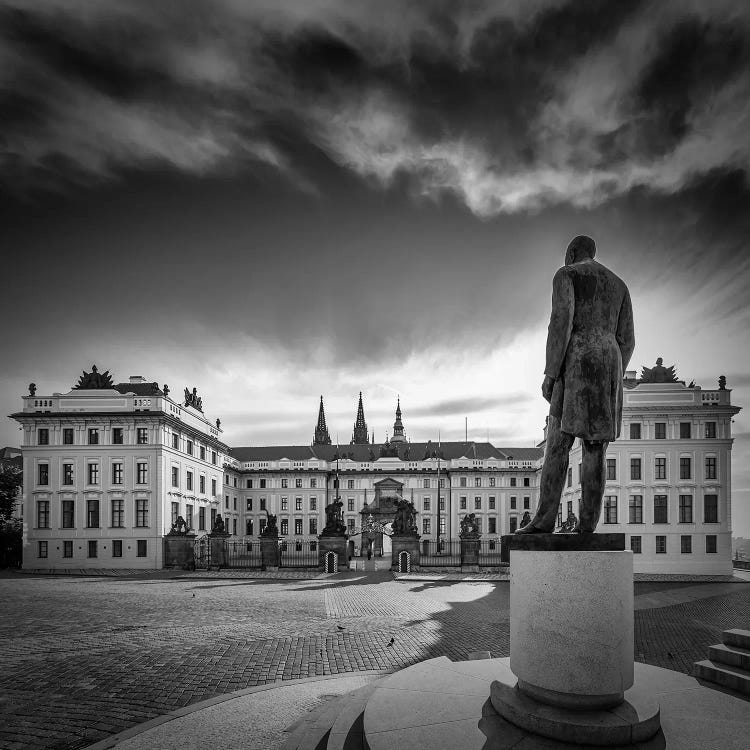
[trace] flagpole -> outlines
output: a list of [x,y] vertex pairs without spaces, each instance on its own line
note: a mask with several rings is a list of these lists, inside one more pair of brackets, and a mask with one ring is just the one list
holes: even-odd
[[437,537],[436,535],[437,543],[437,554],[440,554],[440,538],[441,522],[440,495],[440,462],[441,444],[440,429],[439,431],[438,452],[437,459],[438,457],[437,470]]

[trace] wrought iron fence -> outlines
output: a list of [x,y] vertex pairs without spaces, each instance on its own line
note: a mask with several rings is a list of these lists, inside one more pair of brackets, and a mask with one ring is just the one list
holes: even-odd
[[448,540],[442,539],[438,542],[437,540],[421,540],[420,565],[424,567],[443,567],[460,566],[461,562],[461,545],[460,540]]
[[279,566],[288,568],[299,567],[317,567],[319,562],[318,559],[318,541],[287,541],[285,540],[280,542],[279,553]]
[[479,566],[497,566],[501,565],[501,544],[500,540],[490,539],[481,539],[479,553]]
[[256,540],[251,541],[247,540],[225,541],[227,566],[231,568],[260,568],[262,565],[261,543]]

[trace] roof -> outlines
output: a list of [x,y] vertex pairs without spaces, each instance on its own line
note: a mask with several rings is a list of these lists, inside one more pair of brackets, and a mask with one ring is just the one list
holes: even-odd
[[158,383],[154,382],[152,383],[120,383],[113,386],[114,389],[122,394],[132,393],[139,397],[160,396],[165,395],[159,387]]
[[333,461],[337,459],[350,459],[356,462],[371,462],[381,458],[381,449],[386,448],[385,455],[396,457],[403,461],[419,461],[438,456],[444,460],[450,460],[464,458],[480,460],[490,459],[507,460],[536,460],[542,457],[544,451],[540,448],[498,448],[487,442],[441,442],[421,442],[391,443],[386,446],[367,444],[321,445],[303,446],[253,446],[230,448],[230,455],[239,462],[291,460],[316,460]]

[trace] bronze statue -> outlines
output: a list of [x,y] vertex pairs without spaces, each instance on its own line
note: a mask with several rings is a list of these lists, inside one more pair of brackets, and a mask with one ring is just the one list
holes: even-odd
[[578,520],[572,511],[569,511],[567,519],[561,524],[559,531],[561,533],[571,533],[576,531],[576,527],[578,523]]
[[720,390],[726,390],[726,377],[723,375],[719,377],[718,382],[718,386]]
[[225,523],[221,515],[222,514],[217,514],[213,524],[211,532],[217,534],[221,534],[226,533]]
[[171,525],[170,534],[175,535],[185,535],[189,532],[189,528],[187,523],[182,516],[178,516],[175,522]]
[[279,538],[279,533],[277,523],[277,515],[271,514],[266,510],[267,522],[260,535],[263,538]]
[[667,368],[663,366],[663,358],[657,358],[654,368],[642,367],[642,374],[640,382],[645,383],[667,383],[678,382],[677,376],[675,372],[674,365]]
[[520,527],[522,528],[528,525],[531,521],[531,516],[528,510],[526,511],[525,511],[521,519],[520,523]]
[[33,397],[36,393],[37,387],[35,383],[31,382],[28,387],[29,393],[29,395]]
[[343,508],[343,502],[337,499],[325,507],[326,523],[323,531],[328,534],[340,534],[345,533],[346,528],[342,518]]
[[163,392],[165,397],[168,397],[170,389],[169,388],[168,384],[165,383],[163,387]]
[[394,519],[392,523],[392,533],[395,535],[413,535],[417,534],[416,516],[416,509],[413,503],[404,499],[399,499]]
[[99,373],[96,365],[92,365],[92,369],[90,374],[83,370],[78,382],[73,388],[76,389],[94,389],[113,388],[113,384],[111,376],[107,370],[103,373]]
[[472,513],[464,516],[464,517],[460,522],[460,532],[459,534],[460,538],[476,538],[480,536],[479,525],[479,521],[476,517],[476,513]]
[[593,532],[599,520],[605,484],[605,458],[608,444],[619,436],[621,426],[623,375],[634,349],[633,317],[629,292],[624,282],[610,270],[594,260],[596,245],[591,237],[579,236],[573,239],[567,248],[564,266],[556,272],[553,282],[552,309],[547,338],[545,375],[541,392],[550,405],[544,462],[541,475],[539,504],[532,522],[517,530],[517,534],[553,532],[569,462],[569,452],[577,436],[582,441],[582,495],[576,532]]
[[221,421],[218,417],[216,420],[216,428],[219,429],[220,429],[221,425]]

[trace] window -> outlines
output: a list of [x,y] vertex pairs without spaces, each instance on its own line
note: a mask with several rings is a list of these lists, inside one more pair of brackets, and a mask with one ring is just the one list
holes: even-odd
[[38,463],[38,485],[49,485],[49,463]]
[[238,481],[237,477],[234,477],[233,480],[233,485],[236,489],[238,486]]
[[172,448],[176,450],[179,450],[179,436],[177,433],[173,433],[172,436]]
[[300,497],[296,497],[295,500],[295,510],[297,511],[301,511],[302,509],[302,498]]
[[178,518],[179,514],[179,502],[171,502],[171,524],[175,524]]
[[295,487],[297,488],[301,488],[302,486],[302,479],[300,478],[296,478],[295,481]]
[[37,432],[37,445],[49,445],[49,428],[39,428]]
[[309,521],[309,534],[311,535],[315,535],[318,533],[317,528],[317,519],[315,518],[310,518]]
[[679,523],[693,523],[693,495],[679,495]]
[[517,478],[515,477],[511,477],[510,480],[510,486],[512,487],[516,487],[517,485]]
[[38,558],[47,558],[48,554],[48,541],[38,541]]
[[99,483],[99,465],[96,463],[88,463],[88,484],[95,485]]
[[205,480],[205,476],[200,474],[199,479],[199,493],[201,494],[205,494],[205,487],[206,485]]
[[578,466],[579,484],[583,483],[582,482],[582,462],[580,462],[579,461]]
[[655,439],[661,440],[666,439],[666,423],[662,422],[655,422]]
[[431,502],[430,498],[425,497],[423,500],[423,510],[429,512],[431,509]]
[[629,428],[630,436],[630,440],[641,440],[641,423],[631,423]]
[[440,496],[438,504],[439,508],[439,511],[444,512],[445,510],[445,497]]
[[50,528],[49,501],[37,501],[37,528]]
[[249,536],[253,535],[254,532],[253,527],[254,529],[254,524],[253,519],[247,519],[246,522],[246,528],[245,533],[248,537]]
[[466,487],[467,485],[467,478],[465,477],[460,477],[459,483],[460,487]]
[[259,501],[260,507],[260,511],[266,511],[266,498],[260,498]]
[[90,428],[88,431],[88,444],[93,445],[99,445],[99,432],[98,428]]
[[654,523],[668,523],[667,495],[654,495]]
[[193,472],[191,471],[187,471],[186,474],[186,488],[189,492],[193,490]]
[[615,524],[618,522],[617,515],[617,501],[618,499],[616,495],[607,495],[604,500],[604,523],[611,524]]
[[136,475],[137,476],[136,483],[139,484],[147,484],[148,480],[148,471],[146,462],[138,462]]
[[232,534],[236,536],[237,534],[237,526],[238,520],[237,518],[233,518],[232,523]]
[[251,498],[247,498],[246,501],[246,511],[252,511],[253,509],[253,499]]
[[631,536],[630,542],[630,546],[631,550],[634,554],[642,554],[642,536]]
[[494,496],[490,496],[489,499],[489,509],[491,510],[495,510],[496,508],[496,497]]
[[139,427],[137,430],[137,444],[142,445],[148,444],[148,428],[143,427]]
[[461,496],[460,499],[460,509],[462,510],[466,510],[467,508],[467,500],[466,496]]
[[264,478],[261,478],[259,481],[259,487],[262,488],[266,488],[266,481],[268,481]]
[[312,511],[317,511],[317,502],[316,498],[312,497],[311,497],[309,501],[309,510]]
[[667,537],[659,535],[655,537],[655,550],[656,554],[666,554],[666,545]]
[[[63,444],[68,445],[72,445],[74,442],[74,430],[71,428],[63,428]],[[122,429],[120,428],[116,428],[113,431],[113,435],[117,429]]]
[[681,535],[681,553],[684,554],[692,553],[692,537],[689,535]]
[[314,478],[314,477],[310,479],[310,487],[314,489],[317,488],[317,478]]
[[148,499],[136,499],[135,503],[136,509],[136,527],[144,528],[149,526],[148,511]]
[[704,523],[718,523],[718,496],[714,494],[709,495],[704,495]]
[[572,485],[572,469],[570,466],[567,471],[567,482],[566,480],[567,487],[571,487]]
[[87,528],[99,528],[100,523],[99,520],[99,515],[100,505],[98,499],[89,499],[87,502]]
[[63,471],[62,480],[62,484],[68,486],[73,485],[74,481],[73,477],[74,477],[73,471],[74,467],[72,463],[64,463],[62,466]]
[[354,511],[354,498],[348,498],[347,503],[347,511],[351,512]]
[[446,534],[446,519],[444,516],[439,518],[439,534],[444,535]]
[[691,439],[691,422],[681,422],[679,431],[680,435],[680,439]]
[[225,509],[227,509],[228,510],[230,506],[229,505],[229,495],[225,495]]
[[510,499],[510,508],[513,510],[517,509],[517,497],[515,496],[511,496]]
[[523,480],[523,486],[526,487],[530,487],[530,478],[528,477],[524,477]]
[[631,458],[630,463],[630,475],[631,480],[641,480],[641,458]]
[[193,454],[193,449],[194,445],[193,441],[188,439],[186,442],[186,450],[187,454],[192,456]]
[[205,530],[206,526],[206,510],[203,506],[198,509],[198,518],[199,530]]
[[187,503],[186,508],[185,519],[188,531],[193,528],[193,505]]
[[294,530],[295,535],[302,535],[303,533],[302,519],[296,517],[295,522],[295,532]]
[[639,524],[643,523],[643,495],[631,495],[629,498],[629,523],[634,524]]
[[211,454],[211,463],[214,465],[218,464],[217,463],[217,455],[215,451],[212,451]]
[[481,497],[475,497],[474,502],[474,509],[477,510],[481,510],[482,506],[482,501]]
[[524,496],[523,501],[523,508],[526,510],[530,509],[530,497],[526,496]]
[[280,507],[281,511],[288,511],[288,498],[286,497],[281,497],[280,502]]
[[215,478],[211,480],[211,495],[215,497],[217,493],[217,481]]
[[496,485],[496,478],[494,477],[490,477],[489,480],[489,486],[491,487],[495,487]]
[[475,477],[475,487],[481,487],[481,477]]
[[705,438],[710,439],[716,439],[716,421],[705,422]]
[[286,478],[282,478],[281,481],[281,488],[288,488],[288,479]]
[[171,469],[171,481],[172,487],[179,488],[179,468],[174,466]]
[[707,554],[712,554],[717,552],[717,535],[706,535],[705,540],[705,548]]
[[431,479],[427,478],[423,480],[423,488],[428,489],[430,488],[430,480]]
[[348,479],[347,482],[347,488],[350,489],[354,489],[355,487],[355,483],[353,479]]
[[441,488],[441,489],[445,487],[445,481],[447,481],[443,478],[442,477],[439,481],[439,488]]
[[210,523],[212,529],[214,527],[217,516],[217,509],[215,508],[211,508],[210,513]]
[[714,480],[717,478],[716,463],[716,457],[710,456],[705,457],[705,477],[708,481],[708,479]]
[[247,489],[251,489],[253,486],[253,480],[250,478],[249,477],[246,481],[246,487]]
[[656,457],[655,460],[654,472],[654,476],[655,480],[666,480],[666,457]]
[[112,558],[122,558],[122,540],[112,540]]
[[511,534],[515,532],[517,530],[518,524],[518,518],[514,516],[510,518],[509,523],[509,530]]
[[612,458],[606,458],[606,479],[610,481],[615,481],[617,477],[616,476],[616,459]]
[[121,485],[123,482],[123,465],[120,461],[112,464],[112,485]]
[[63,558],[73,558],[73,544],[72,540],[65,540],[63,543]]
[[206,459],[206,450],[204,446],[200,446],[199,456],[201,461],[205,461]]
[[690,479],[692,474],[691,467],[691,457],[680,457],[680,479]]
[[74,512],[75,506],[73,500],[62,500],[62,528],[75,528],[75,517]]
[[423,518],[422,521],[422,527],[423,525],[422,532],[424,534],[429,534],[431,533],[430,522],[431,518]]
[[120,499],[112,499],[111,504],[111,526],[114,528],[119,528],[124,527],[124,500]]
[[355,519],[353,518],[348,518],[347,521],[347,527],[349,531],[350,534],[353,534],[355,527]]
[[567,501],[567,512],[568,518],[570,515],[573,511],[573,502],[574,501],[571,500]]
[[147,557],[147,540],[137,540],[137,557]]
[[497,521],[496,517],[490,517],[488,520],[488,533],[493,534],[497,534]]

